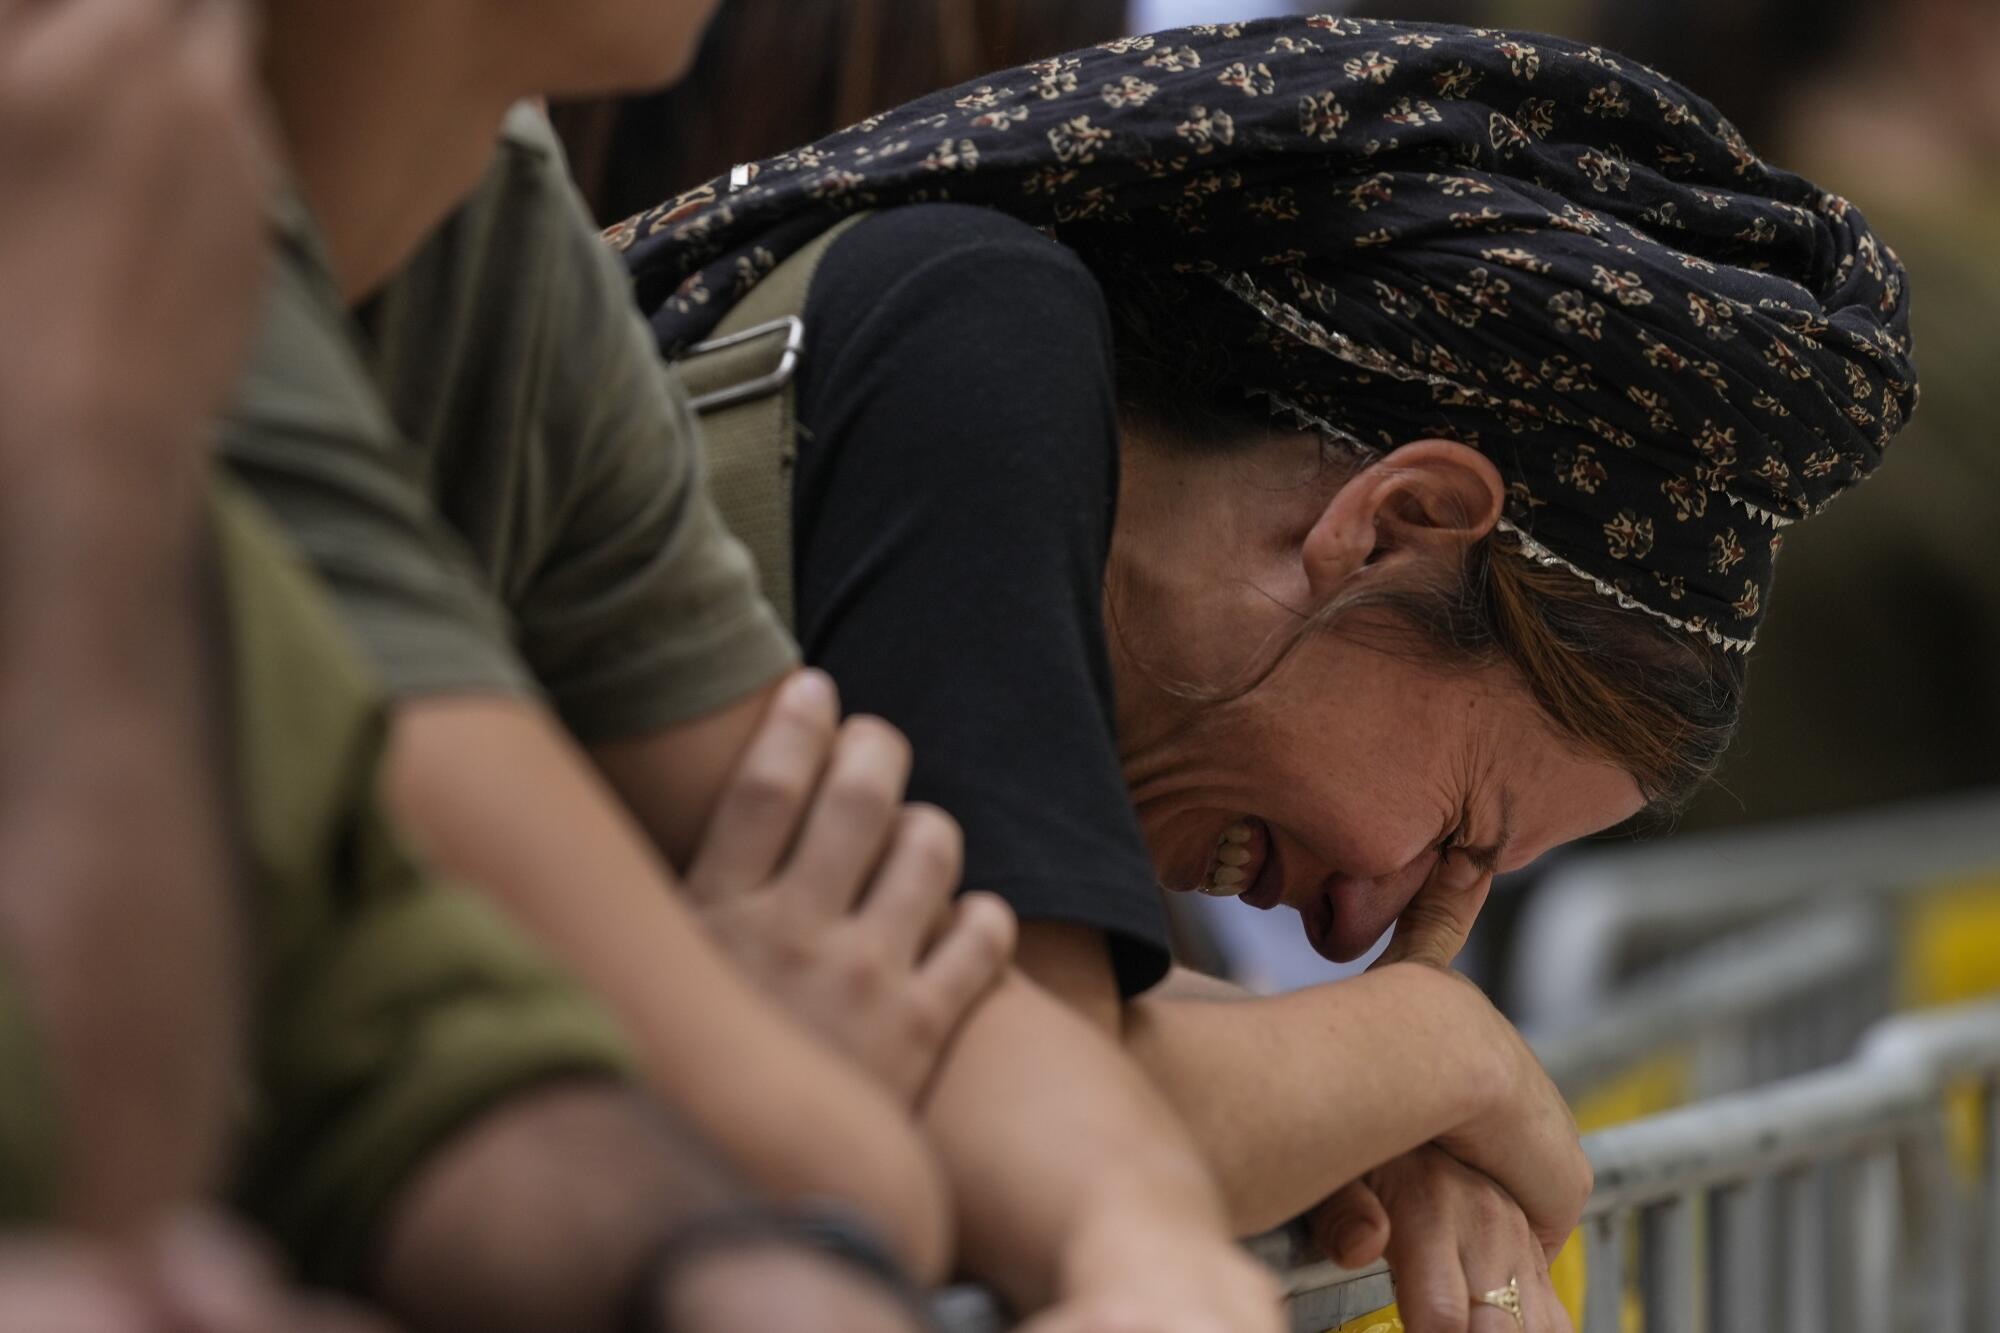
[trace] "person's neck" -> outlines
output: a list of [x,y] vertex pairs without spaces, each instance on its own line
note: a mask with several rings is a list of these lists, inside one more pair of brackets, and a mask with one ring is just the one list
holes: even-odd
[[386,282],[476,185],[492,156],[498,126],[515,97],[468,39],[468,25],[449,5],[396,3],[353,5],[350,0],[291,0],[272,8],[265,60],[266,75],[293,171],[325,237],[342,297],[356,305]]
[[[1105,581],[1104,608],[1117,687],[1120,736],[1140,738],[1176,724],[1185,707],[1185,695],[1158,687],[1162,680],[1226,691],[1257,670],[1267,629],[1307,611],[1304,589],[1296,586],[1296,553],[1338,480],[1321,463],[1316,441],[1294,432],[1277,432],[1258,444],[1213,454],[1167,446],[1140,438],[1128,428],[1121,454],[1119,497]],[[1190,633],[1190,627],[1215,626],[1212,633]],[[1157,632],[1161,624],[1176,627],[1171,637]]]
[[1109,566],[1111,580],[1146,598],[1181,604],[1229,579],[1261,579],[1295,551],[1339,480],[1321,459],[1316,442],[1302,433],[1276,430],[1257,442],[1211,453],[1154,443],[1128,430],[1121,452],[1120,489]]

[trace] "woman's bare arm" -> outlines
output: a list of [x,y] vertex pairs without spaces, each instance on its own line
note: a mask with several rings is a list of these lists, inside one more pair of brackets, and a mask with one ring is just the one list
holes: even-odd
[[[1247,1333],[1279,1327],[1276,1295],[1268,1276],[1230,1245],[1220,1197],[1184,1127],[1107,1032],[1018,972],[975,1011],[946,1059],[924,1120],[944,1159],[957,1202],[964,1266],[1029,1311],[1052,1301],[1061,1304],[1057,1327],[1096,1328],[1093,1318],[1160,1333],[1221,1328]],[[1039,928],[1027,927],[1023,943],[1030,943]]]
[[1222,1184],[1237,1229],[1246,1234],[1281,1224],[1311,1208],[1363,1173],[1434,1140],[1508,1187],[1540,1231],[1567,1232],[1592,1183],[1566,1109],[1518,1037],[1476,989],[1454,974],[1406,962],[1354,978],[1273,997],[1228,999],[1206,983],[1197,999],[1171,985],[1126,1007],[1124,1043],[1184,1117]]

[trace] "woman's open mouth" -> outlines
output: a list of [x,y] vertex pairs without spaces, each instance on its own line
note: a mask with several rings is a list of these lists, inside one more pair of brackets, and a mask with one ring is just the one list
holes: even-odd
[[1264,908],[1272,907],[1282,892],[1282,877],[1277,871],[1274,845],[1268,829],[1261,821],[1245,816],[1230,824],[1219,837],[1208,868],[1199,887],[1202,893],[1216,897],[1239,897],[1253,906]]

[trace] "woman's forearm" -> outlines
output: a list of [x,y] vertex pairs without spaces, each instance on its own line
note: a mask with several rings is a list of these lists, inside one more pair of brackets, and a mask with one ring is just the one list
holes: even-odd
[[1471,1021],[1464,982],[1415,965],[1397,965],[1348,980],[1273,997],[1236,999],[1144,997],[1127,1006],[1125,1045],[1179,1111],[1218,1178],[1239,1235],[1257,1232],[1287,1222],[1374,1166],[1458,1129],[1492,1105],[1507,1077],[1504,1053],[1480,1038],[1489,1026]]
[[1025,1310],[1038,1308],[1088,1276],[1075,1271],[1105,1230],[1137,1217],[1221,1228],[1221,1201],[1182,1125],[1113,1040],[1065,1004],[1016,972],[967,1020],[925,1107],[925,1123],[944,1159],[957,1202],[962,1265]]
[[391,766],[393,803],[439,866],[483,886],[598,992],[628,1026],[656,1089],[753,1182],[775,1193],[839,1198],[863,1210],[886,1231],[913,1272],[941,1278],[950,1252],[950,1217],[941,1170],[903,1108],[853,1067],[784,1016],[724,959],[672,888],[671,876],[581,756],[541,711],[519,700],[466,699],[405,706],[398,715]]

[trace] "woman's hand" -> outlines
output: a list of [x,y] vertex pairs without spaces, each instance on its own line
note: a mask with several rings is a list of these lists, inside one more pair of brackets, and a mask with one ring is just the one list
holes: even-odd
[[1577,1227],[1594,1185],[1594,1174],[1566,1100],[1517,1031],[1469,980],[1459,982],[1477,1001],[1469,1006],[1487,1017],[1483,1033],[1495,1058],[1495,1077],[1486,1111],[1436,1139],[1436,1146],[1497,1182],[1518,1204],[1546,1255],[1553,1258]]
[[1451,856],[1443,859],[1397,922],[1395,937],[1373,968],[1414,965],[1431,968],[1455,983],[1456,1001],[1467,1013],[1463,1076],[1482,1080],[1481,1111],[1437,1140],[1438,1145],[1500,1183],[1518,1203],[1551,1258],[1576,1228],[1594,1181],[1567,1103],[1520,1035],[1472,982],[1450,969],[1491,889],[1492,876]]
[[909,743],[889,725],[871,717],[839,722],[837,695],[824,674],[805,670],[786,683],[723,793],[686,878],[711,930],[740,964],[806,1022],[882,1080],[908,1105],[919,1100],[962,1018],[1001,976],[1012,955],[1015,925],[1004,902],[992,894],[970,893],[953,902],[963,860],[957,824],[934,807],[902,804],[910,763]]
[[1402,963],[1411,986],[1409,1002],[1433,1006],[1431,1029],[1450,1033],[1450,1048],[1430,1053],[1434,1079],[1450,1079],[1470,1112],[1435,1137],[1435,1145],[1499,1183],[1525,1214],[1538,1241],[1552,1256],[1574,1231],[1593,1188],[1593,1174],[1568,1105],[1525,1042],[1478,988],[1459,974]]
[[1491,891],[1493,875],[1455,855],[1442,856],[1420,889],[1398,916],[1389,944],[1371,967],[1383,967],[1403,961],[1447,970],[1462,949]]
[[[1547,1268],[1554,1252],[1537,1236],[1519,1206],[1497,1183],[1435,1147],[1426,1146],[1386,1164],[1336,1194],[1313,1215],[1314,1234],[1333,1260],[1349,1267],[1362,1267],[1385,1254],[1396,1283],[1398,1309],[1409,1333],[1571,1333],[1572,1325],[1553,1288]],[[1518,1286],[1523,1322],[1494,1305],[1475,1302],[1472,1297],[1506,1288],[1512,1279]]]
[[1051,1309],[1023,1326],[1021,1333],[1276,1333],[1284,1327],[1279,1286],[1270,1271],[1227,1237],[1223,1228],[1148,1213],[1127,1218],[1104,1219],[1073,1242],[1065,1259],[1066,1278],[1060,1298]]

